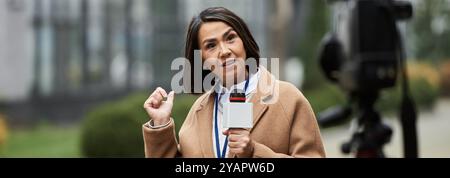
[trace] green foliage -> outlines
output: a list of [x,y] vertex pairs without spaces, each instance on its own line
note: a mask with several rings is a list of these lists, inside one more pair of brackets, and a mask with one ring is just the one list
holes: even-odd
[[431,1],[425,0],[421,1],[416,1],[414,8],[414,15],[412,21],[412,25],[413,31],[409,34],[413,37],[414,47],[415,47],[414,52],[416,57],[422,59],[432,59],[436,60],[445,58],[450,56],[450,45],[448,42],[450,38],[450,23],[447,22],[450,20],[450,2],[447,0],[433,0]]
[[[88,114],[82,126],[81,144],[81,148],[83,155],[89,157],[142,157],[144,154],[142,139],[141,125],[148,119],[144,115],[139,113],[144,112],[143,109],[139,110],[139,108],[134,109],[129,107],[135,103],[127,98],[126,101],[119,103],[112,103],[106,104],[94,109],[93,111]],[[126,105],[125,103],[129,103],[130,105]]]
[[[144,149],[142,131],[142,125],[149,120],[148,116],[142,106],[148,96],[147,94],[139,93],[127,97],[120,101],[105,104],[94,109],[88,114],[82,125],[81,148],[83,154],[88,157],[144,157]],[[172,115],[175,120],[176,128],[178,130],[185,118],[195,98],[196,97],[190,96],[176,95]]]
[[317,89],[305,90],[304,93],[305,97],[307,98],[316,114],[327,109],[328,108],[337,105],[344,104],[347,99],[343,93],[336,85],[330,84],[324,84],[320,87],[315,88]]
[[[414,78],[409,81],[410,90],[410,94],[415,103],[417,108],[430,109],[433,107],[439,96],[439,87],[435,86],[431,82],[424,78]],[[384,111],[395,112],[399,110],[402,97],[402,93],[400,85],[398,85],[394,88],[383,91],[379,100],[376,106],[380,111]]]
[[420,108],[429,109],[433,107],[437,100],[439,96],[440,91],[438,87],[433,86],[430,82],[423,78],[421,78],[410,81],[411,94],[413,98],[417,104]]
[[309,0],[310,8],[309,15],[306,20],[304,33],[303,33],[299,48],[299,55],[301,58],[305,67],[305,80],[303,88],[308,89],[316,88],[321,85],[325,81],[323,76],[319,67],[319,63],[317,59],[317,51],[319,44],[323,37],[329,29],[329,11],[325,1]]

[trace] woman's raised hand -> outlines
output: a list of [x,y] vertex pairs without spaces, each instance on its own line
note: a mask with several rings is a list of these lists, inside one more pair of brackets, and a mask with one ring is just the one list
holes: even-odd
[[[160,125],[165,124],[169,122],[172,109],[173,105],[174,95],[174,91],[171,91],[168,95],[165,90],[158,86],[145,102],[143,106],[150,118],[153,119],[153,125],[156,126]],[[167,100],[165,102],[164,99],[166,96]]]

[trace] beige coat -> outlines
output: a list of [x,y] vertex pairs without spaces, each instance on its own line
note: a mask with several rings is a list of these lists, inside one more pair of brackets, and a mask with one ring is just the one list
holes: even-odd
[[[264,81],[270,84],[275,81],[274,85],[264,87],[264,91],[258,88],[263,86],[259,84],[251,99],[253,106],[253,127],[250,131],[250,137],[255,143],[254,148],[253,157],[258,158],[291,157],[325,157],[325,153],[316,119],[312,109],[308,101],[296,87],[289,83],[277,80],[264,68],[260,67],[261,72],[258,82]],[[155,129],[149,128],[145,123],[143,126],[143,133],[146,157],[215,157],[214,152],[212,133],[212,121],[213,117],[214,98],[211,90],[200,96],[191,108],[179,132],[179,141],[176,140],[174,120],[172,118],[168,126]],[[260,101],[276,101],[272,104],[266,104]],[[277,83],[279,87],[274,87]],[[229,155],[229,157],[234,157],[234,155]]]

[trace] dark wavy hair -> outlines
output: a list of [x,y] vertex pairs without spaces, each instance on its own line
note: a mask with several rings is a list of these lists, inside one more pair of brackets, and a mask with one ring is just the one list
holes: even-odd
[[[204,10],[198,15],[193,17],[189,24],[187,33],[186,37],[185,50],[185,58],[189,60],[190,64],[193,65],[194,63],[194,50],[199,50],[198,37],[199,30],[203,23],[220,21],[225,23],[231,27],[238,35],[242,39],[246,54],[246,58],[254,58],[259,66],[259,61],[260,55],[259,48],[257,44],[249,30],[245,22],[238,16],[229,10],[223,7],[212,7]],[[208,70],[203,70],[202,75],[202,82],[206,75],[207,75],[212,71]],[[191,70],[191,75],[189,76],[194,76],[194,70]],[[190,87],[191,92],[194,93],[194,87]],[[191,86],[194,86],[194,80],[191,80]]]

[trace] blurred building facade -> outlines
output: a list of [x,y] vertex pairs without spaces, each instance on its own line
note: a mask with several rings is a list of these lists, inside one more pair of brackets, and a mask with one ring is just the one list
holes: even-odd
[[33,38],[33,29],[31,23],[31,17],[30,10],[23,5],[24,1],[1,1],[0,5],[0,81],[1,85],[0,90],[0,100],[8,100],[25,99],[32,82],[32,74],[33,50],[29,40]]
[[171,76],[175,71],[170,71],[170,65],[173,59],[183,56],[186,29],[191,18],[205,8],[213,6],[224,6],[235,12],[247,22],[261,49],[261,57],[285,57],[296,50],[290,47],[294,41],[280,38],[284,36],[300,37],[302,18],[302,1],[287,1],[283,3],[267,0],[222,0],[214,1],[192,0],[169,0],[165,1],[155,0],[5,0],[0,2],[0,64],[0,107],[13,117],[22,118],[24,122],[34,117],[59,120],[79,118],[88,108],[99,102],[110,100],[138,90],[149,91],[156,86],[170,87]]

